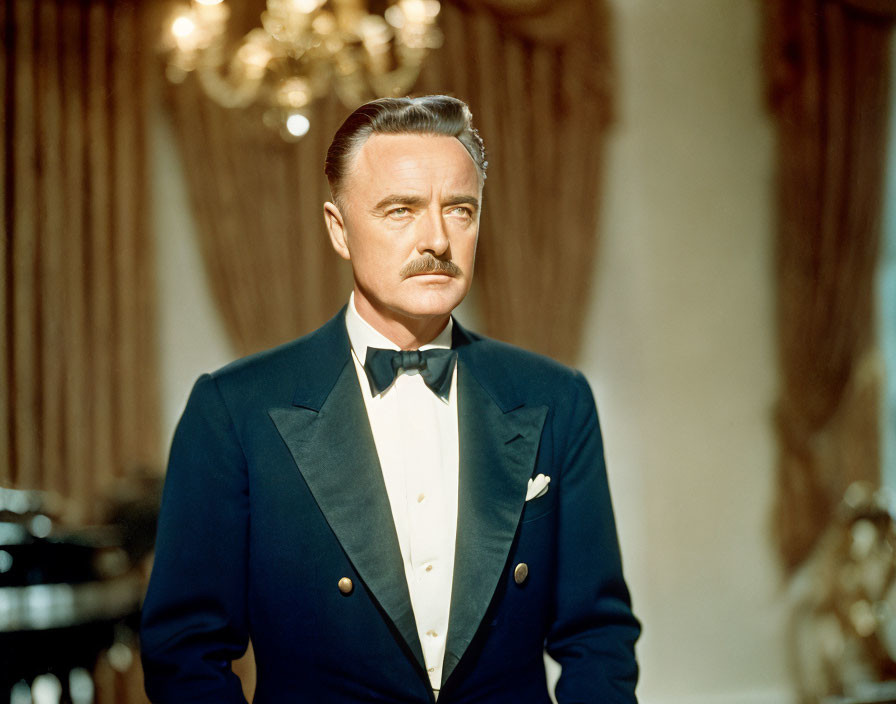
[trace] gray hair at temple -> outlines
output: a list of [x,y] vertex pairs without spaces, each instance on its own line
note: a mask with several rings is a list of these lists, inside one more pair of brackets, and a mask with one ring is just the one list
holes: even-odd
[[466,103],[453,97],[441,95],[432,95],[415,98],[381,98],[364,104],[348,116],[336,133],[327,151],[325,171],[333,198],[339,208],[343,210],[343,204],[340,200],[342,182],[349,171],[354,157],[371,134],[430,134],[456,137],[470,154],[483,182],[486,178],[487,160],[483,142],[472,122],[472,115]]

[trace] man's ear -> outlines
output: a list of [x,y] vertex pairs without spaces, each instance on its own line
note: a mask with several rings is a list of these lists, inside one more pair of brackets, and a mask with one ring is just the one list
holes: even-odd
[[324,202],[324,213],[325,224],[330,238],[331,244],[336,252],[343,258],[347,260],[351,258],[346,236],[347,232],[343,217],[337,206],[332,202]]

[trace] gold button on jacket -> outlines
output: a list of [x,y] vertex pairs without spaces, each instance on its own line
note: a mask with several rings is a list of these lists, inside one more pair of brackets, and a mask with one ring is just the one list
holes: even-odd
[[521,585],[527,578],[529,572],[528,567],[526,563],[519,563],[514,570],[514,579],[517,585]]
[[339,580],[338,585],[339,590],[344,594],[350,594],[353,589],[353,584],[352,580],[346,577],[344,577]]

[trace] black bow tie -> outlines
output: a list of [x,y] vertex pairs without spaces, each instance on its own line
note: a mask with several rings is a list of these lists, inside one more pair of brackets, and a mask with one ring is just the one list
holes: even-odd
[[408,370],[417,369],[426,385],[437,395],[444,400],[448,400],[457,355],[455,351],[447,348],[436,348],[423,351],[416,350],[402,351],[374,348],[367,348],[364,367],[369,381],[372,395],[377,395],[387,388],[394,382],[399,370]]

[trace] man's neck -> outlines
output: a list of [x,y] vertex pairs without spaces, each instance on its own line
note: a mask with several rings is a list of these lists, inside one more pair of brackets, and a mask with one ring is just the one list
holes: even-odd
[[450,313],[438,316],[422,317],[397,316],[390,311],[390,315],[385,315],[369,304],[362,296],[354,295],[354,302],[356,310],[360,317],[378,332],[395,344],[402,350],[416,350],[434,340],[444,329],[450,318]]

